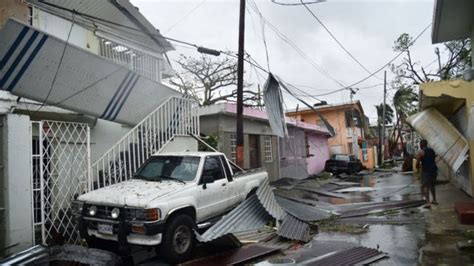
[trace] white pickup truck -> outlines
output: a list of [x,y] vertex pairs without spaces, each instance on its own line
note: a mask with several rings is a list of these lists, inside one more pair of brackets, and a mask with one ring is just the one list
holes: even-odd
[[253,193],[267,176],[265,171],[240,172],[235,174],[224,154],[215,152],[183,152],[181,153],[162,153],[154,155],[143,165],[139,168],[132,179],[89,192],[78,197],[74,204],[78,219],[81,237],[85,239],[91,245],[99,239],[117,241],[122,248],[128,244],[134,244],[150,246],[157,246],[160,253],[169,262],[176,263],[187,259],[191,254],[195,241],[193,230],[206,227],[212,219],[221,215],[243,201],[249,195]]

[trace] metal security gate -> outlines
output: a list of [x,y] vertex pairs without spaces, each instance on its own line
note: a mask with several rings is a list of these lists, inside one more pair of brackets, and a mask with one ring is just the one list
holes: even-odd
[[80,239],[71,211],[71,202],[75,196],[90,190],[90,129],[87,124],[55,121],[32,122],[32,177],[34,232],[34,244],[47,244],[78,243]]

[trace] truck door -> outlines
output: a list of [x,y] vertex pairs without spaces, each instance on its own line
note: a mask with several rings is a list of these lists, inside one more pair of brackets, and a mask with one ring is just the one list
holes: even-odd
[[[221,162],[218,156],[206,156],[202,173],[200,178],[199,185],[198,210],[200,220],[211,217],[220,213],[227,208],[229,194],[227,196],[228,181],[226,178]],[[204,185],[202,181],[204,176],[212,176],[215,182]]]

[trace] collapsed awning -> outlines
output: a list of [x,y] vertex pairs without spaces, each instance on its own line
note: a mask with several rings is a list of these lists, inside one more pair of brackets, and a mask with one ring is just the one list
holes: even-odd
[[450,121],[434,108],[428,108],[414,115],[410,116],[407,120],[416,130],[421,136],[423,138],[427,140],[429,145],[436,153],[439,156],[455,171],[457,171],[468,155],[469,145],[467,139],[449,122]]
[[146,78],[126,68],[111,62],[99,56],[83,50],[14,20],[9,20],[0,33],[0,89],[8,91],[15,95],[108,120],[131,125],[136,124],[168,98],[174,96],[180,96],[180,93],[162,84]]

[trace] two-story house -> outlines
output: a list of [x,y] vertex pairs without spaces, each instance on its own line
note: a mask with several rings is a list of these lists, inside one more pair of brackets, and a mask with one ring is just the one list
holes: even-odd
[[[374,156],[375,150],[368,146],[366,138],[368,127],[368,122],[361,104],[358,100],[351,103],[328,104],[323,102],[323,104],[317,104],[312,107],[316,110],[331,124],[335,131],[335,135],[329,139],[329,146],[332,154],[340,153],[353,154],[357,155],[368,169],[375,167]],[[324,126],[324,122],[320,118],[312,109],[306,108],[288,110],[285,115],[304,122]]]
[[[98,0],[76,1],[50,0],[1,0],[0,6],[0,253],[11,254],[35,244],[46,244],[59,239],[71,243],[78,243],[79,237],[70,210],[70,203],[77,194],[129,178],[138,166],[152,154],[172,144],[172,139],[190,132],[199,135],[199,122],[196,114],[190,111],[198,105],[166,85],[162,80],[174,74],[165,54],[174,48],[128,0]],[[190,146],[198,144],[188,139]]]

